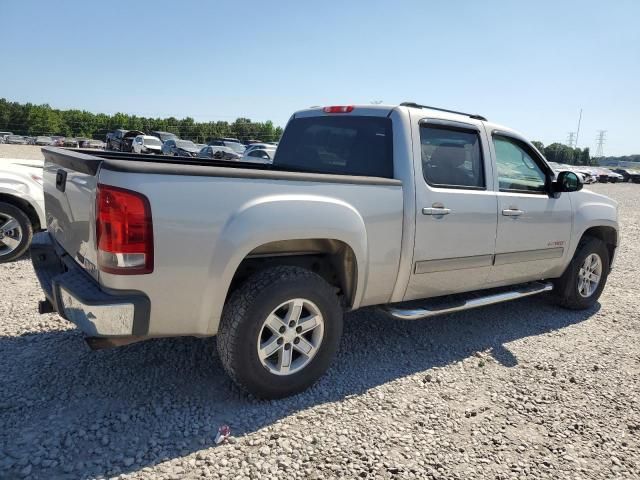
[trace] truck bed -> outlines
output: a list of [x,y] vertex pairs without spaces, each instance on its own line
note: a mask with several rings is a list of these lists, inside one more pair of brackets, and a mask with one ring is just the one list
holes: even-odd
[[355,175],[343,175],[322,173],[273,164],[265,164],[204,159],[195,157],[183,157],[128,153],[87,149],[50,148],[43,149],[57,164],[86,174],[95,175],[101,166],[113,171],[137,173],[149,173],[196,176],[221,176],[233,178],[259,178],[282,179],[337,183],[384,185],[401,185],[400,180],[387,178]]

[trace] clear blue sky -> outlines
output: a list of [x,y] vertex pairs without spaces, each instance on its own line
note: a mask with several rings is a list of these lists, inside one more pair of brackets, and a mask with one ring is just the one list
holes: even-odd
[[48,103],[55,108],[77,108],[106,113],[123,112],[148,116],[191,116],[199,120],[232,120],[239,116],[285,124],[292,111],[313,105],[410,101],[480,113],[546,143],[565,140],[568,132],[576,129],[579,108],[584,109],[579,145],[594,148],[596,129],[609,130],[605,154],[640,154],[640,0],[581,1],[432,1],[256,1],[68,1],[2,0],[0,11],[0,97],[19,102]]

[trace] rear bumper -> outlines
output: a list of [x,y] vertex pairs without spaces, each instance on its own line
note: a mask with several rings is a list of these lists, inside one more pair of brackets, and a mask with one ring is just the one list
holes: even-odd
[[121,338],[126,337],[144,337],[149,331],[150,302],[147,296],[139,292],[104,291],[95,280],[76,263],[52,238],[47,231],[34,235],[31,247],[31,258],[37,277],[49,303],[62,317],[72,322],[89,337]]

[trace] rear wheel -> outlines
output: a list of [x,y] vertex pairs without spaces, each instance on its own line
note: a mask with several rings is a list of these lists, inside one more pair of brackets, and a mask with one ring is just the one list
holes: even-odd
[[10,204],[0,202],[0,263],[8,262],[16,259],[23,255],[28,249],[32,239],[33,233],[33,228],[27,215],[20,209]]
[[604,242],[597,238],[587,236],[582,239],[571,262],[562,276],[555,281],[555,294],[559,304],[566,308],[579,310],[589,308],[597,302],[605,286],[609,271],[609,254]]
[[260,398],[280,398],[297,393],[309,387],[327,370],[336,353],[342,331],[342,319],[343,313],[334,288],[313,272],[298,267],[282,266],[262,271],[249,278],[231,297],[225,306],[217,338],[218,351],[225,370],[240,388]]

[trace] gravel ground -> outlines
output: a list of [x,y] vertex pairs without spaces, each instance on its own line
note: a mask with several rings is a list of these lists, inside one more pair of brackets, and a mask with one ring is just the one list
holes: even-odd
[[2,158],[21,159],[43,160],[44,158],[41,151],[42,146],[26,145],[20,145],[0,144],[0,162]]
[[[620,184],[591,187],[620,201],[623,238],[616,266],[598,306],[587,312],[558,310],[544,296],[417,322],[397,322],[369,309],[348,316],[339,356],[330,372],[311,390],[283,401],[259,402],[241,396],[223,373],[212,340],[189,339],[155,340],[118,349],[90,352],[79,333],[55,315],[37,315],[36,302],[42,297],[28,259],[0,266],[0,356],[2,360],[0,390],[0,478],[284,478],[518,478],[640,478],[640,314],[637,306],[640,250],[640,185]],[[233,436],[217,447],[214,440],[219,425],[229,424]]]

